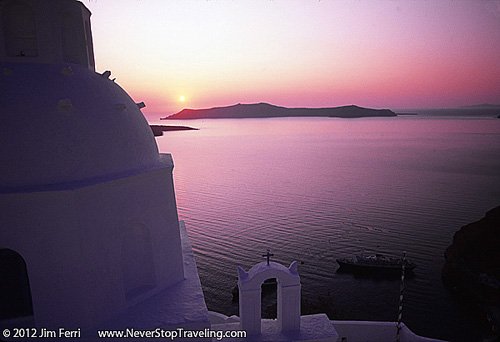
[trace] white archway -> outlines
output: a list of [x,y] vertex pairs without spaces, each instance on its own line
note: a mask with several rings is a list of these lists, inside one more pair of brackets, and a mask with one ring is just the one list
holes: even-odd
[[298,264],[295,260],[288,268],[276,262],[262,262],[255,265],[247,272],[238,266],[239,308],[241,330],[246,330],[248,335],[261,334],[261,287],[264,281],[271,278],[276,278],[277,282],[277,319],[279,328],[283,332],[296,332],[300,331],[300,312],[301,290],[300,279],[297,268]]

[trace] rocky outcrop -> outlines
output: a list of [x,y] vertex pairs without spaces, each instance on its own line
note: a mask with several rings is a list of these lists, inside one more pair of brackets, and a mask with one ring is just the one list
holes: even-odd
[[447,249],[445,253],[446,262],[442,274],[445,285],[465,299],[469,299],[483,308],[500,306],[500,206],[487,212],[484,218],[476,222],[468,224],[455,233],[452,244]]
[[185,126],[174,126],[154,125],[150,125],[150,129],[151,128],[154,135],[155,136],[162,136],[164,131],[171,131],[190,130],[199,130],[196,128]]

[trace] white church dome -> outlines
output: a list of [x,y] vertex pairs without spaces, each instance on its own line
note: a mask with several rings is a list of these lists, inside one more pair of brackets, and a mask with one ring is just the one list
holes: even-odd
[[0,63],[0,166],[0,190],[19,189],[43,186],[49,186],[117,177],[153,167],[159,163],[159,155],[156,143],[148,124],[134,102],[123,89],[111,80],[81,65],[58,63]]

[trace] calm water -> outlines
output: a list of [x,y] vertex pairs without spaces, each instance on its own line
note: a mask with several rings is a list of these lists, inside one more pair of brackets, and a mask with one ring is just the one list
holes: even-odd
[[438,338],[469,341],[479,339],[478,327],[469,319],[470,313],[462,309],[442,286],[441,277],[444,250],[451,243],[454,232],[463,225],[481,218],[486,211],[500,204],[500,119],[398,117],[361,119],[309,118],[170,121],[161,124],[184,124],[201,128],[197,131],[168,132],[157,140],[161,151],[173,153],[175,185],[180,218],[186,221],[194,249],[208,308],[230,315],[238,313],[238,305],[232,302],[231,290],[237,282],[236,265],[247,268],[262,260],[261,256],[269,247],[275,255],[275,260],[288,265],[294,259],[302,262],[299,268],[302,282],[303,309],[308,312],[327,312],[332,319],[381,320],[394,321],[397,316],[399,279],[362,278],[336,272],[338,267],[334,259],[365,251],[375,251],[397,256],[404,251],[418,264],[414,277],[408,280],[403,320],[417,333]]

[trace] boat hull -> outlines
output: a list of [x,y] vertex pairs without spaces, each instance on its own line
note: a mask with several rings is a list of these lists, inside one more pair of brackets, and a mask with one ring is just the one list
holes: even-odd
[[[358,263],[353,260],[349,259],[337,259],[337,263],[339,264],[341,270],[351,271],[368,272],[401,273],[402,269],[402,265],[391,264],[385,265],[376,264]],[[405,266],[405,272],[412,272],[415,267],[415,265],[411,263],[407,263]]]

